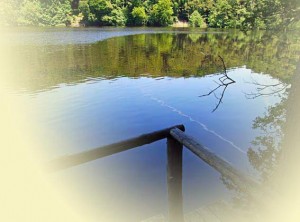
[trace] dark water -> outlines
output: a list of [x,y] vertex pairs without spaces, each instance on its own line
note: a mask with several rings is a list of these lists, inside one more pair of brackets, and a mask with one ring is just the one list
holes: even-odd
[[[98,29],[27,29],[7,32],[6,37],[7,57],[11,56],[17,65],[5,64],[8,82],[12,82],[10,90],[25,101],[28,110],[26,114],[32,123],[32,129],[40,145],[39,153],[43,162],[65,154],[74,153],[125,139],[178,124],[184,124],[187,132],[218,155],[232,163],[236,168],[261,180],[263,167],[258,166],[249,153],[249,147],[256,151],[266,144],[251,143],[257,138],[266,134],[264,128],[255,127],[256,120],[268,113],[269,107],[277,107],[286,100],[290,77],[293,73],[299,50],[292,35],[284,37],[261,32],[250,32],[246,33],[235,31],[220,32],[215,30],[206,31],[195,29]],[[158,142],[98,160],[60,172],[53,176],[63,184],[68,184],[68,194],[76,206],[79,202],[82,211],[99,219],[105,218],[109,221],[139,221],[152,216],[167,213],[166,163],[166,140]],[[188,151],[184,149],[183,170],[183,184],[184,208],[186,212],[219,200],[229,200],[236,194],[220,180],[220,175]],[[228,75],[236,82],[225,87],[222,86],[210,95],[201,97],[217,87],[225,71],[224,64]],[[281,137],[280,132],[274,138],[277,144]],[[217,107],[223,91],[222,103]],[[265,84],[275,86],[265,88]]]

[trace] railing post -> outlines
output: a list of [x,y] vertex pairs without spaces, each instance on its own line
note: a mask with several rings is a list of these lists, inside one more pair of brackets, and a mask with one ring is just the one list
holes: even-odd
[[169,222],[184,222],[183,216],[182,191],[182,153],[183,145],[171,137],[167,137],[167,157],[168,161],[167,170],[167,178],[168,194],[169,216]]

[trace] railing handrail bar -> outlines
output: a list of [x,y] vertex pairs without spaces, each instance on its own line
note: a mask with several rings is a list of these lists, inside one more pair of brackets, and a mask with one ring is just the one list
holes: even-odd
[[170,135],[175,139],[182,144],[197,156],[220,173],[224,176],[228,178],[244,192],[253,194],[258,186],[258,183],[254,179],[249,176],[247,176],[240,171],[234,168],[230,163],[225,160],[221,158],[205,147],[199,143],[192,137],[186,134],[179,129],[174,128],[170,130]]
[[145,134],[129,139],[108,145],[99,147],[82,152],[74,154],[62,156],[47,163],[47,168],[50,171],[56,171],[64,169],[78,165],[107,156],[114,154],[147,144],[166,138],[170,135],[170,129],[177,128],[184,131],[185,129],[183,125],[176,125],[171,127]]

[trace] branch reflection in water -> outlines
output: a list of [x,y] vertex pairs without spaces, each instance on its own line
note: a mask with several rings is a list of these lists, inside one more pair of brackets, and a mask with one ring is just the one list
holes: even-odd
[[[226,90],[229,85],[235,83],[235,81],[231,78],[228,76],[226,66],[224,61],[222,57],[220,55],[218,56],[222,63],[223,67],[223,74],[219,79],[218,77],[219,82],[214,81],[218,86],[209,92],[209,93],[201,95],[200,97],[208,96],[212,94],[213,92],[213,94],[218,101],[217,105],[215,107],[212,111],[213,112],[215,112],[218,108],[220,104],[221,104]],[[219,98],[215,93],[219,88],[223,88],[221,94]],[[210,58],[210,56],[206,57],[204,58]]]

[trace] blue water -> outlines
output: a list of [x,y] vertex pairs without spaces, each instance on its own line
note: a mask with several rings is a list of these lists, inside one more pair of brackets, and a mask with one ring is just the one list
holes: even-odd
[[[167,77],[159,79],[144,77],[134,79],[123,77],[112,80],[95,79],[87,82],[73,85],[63,85],[53,90],[39,93],[29,97],[29,106],[34,107],[32,115],[38,127],[36,134],[44,144],[42,151],[45,161],[62,155],[74,153],[123,140],[131,137],[183,123],[186,128],[186,133],[194,137],[217,154],[230,162],[237,168],[251,175],[256,175],[248,161],[247,152],[251,142],[257,134],[251,127],[253,119],[265,112],[267,106],[273,104],[278,100],[276,97],[260,98],[253,100],[246,98],[245,93],[250,92],[256,88],[247,82],[254,78],[259,81],[264,81],[270,77],[252,73],[250,69],[242,68],[232,69],[228,74],[236,81],[226,92],[223,102],[216,111],[212,112],[217,102],[216,98],[212,95],[208,97],[198,97],[214,86],[214,80],[219,76],[212,76],[201,78],[173,78]],[[86,203],[91,204],[91,209],[97,209],[97,202],[103,200],[103,191],[107,197],[117,209],[124,209],[123,204],[129,200],[133,201],[132,205],[137,205],[144,209],[142,215],[132,212],[137,218],[166,212],[167,208],[166,181],[166,140],[158,142],[111,156],[75,167],[62,172],[61,178],[66,178],[66,174],[71,174],[81,182],[73,186],[70,192],[78,193],[78,188],[86,199],[85,191],[99,194],[87,197]],[[183,172],[183,180],[184,206],[187,211],[218,200],[230,198],[232,194],[226,188],[219,179],[220,175],[188,151],[184,149]]]
[[[246,95],[257,90],[252,81],[278,83],[270,75],[255,73],[244,65],[228,69],[228,75],[237,82],[229,85],[224,95],[223,101],[215,112],[212,112],[216,106],[222,90],[216,91],[216,95],[201,97],[217,86],[215,82],[223,73],[218,73],[201,77],[190,76],[184,77],[174,77],[166,76],[156,77],[143,73],[136,77],[116,76],[112,78],[98,77],[86,75],[79,81],[68,83],[64,82],[36,91],[18,91],[18,95],[26,102],[33,132],[41,149],[37,150],[42,161],[46,162],[62,155],[70,154],[105,145],[178,124],[184,124],[187,133],[221,157],[232,163],[233,166],[250,175],[258,176],[250,164],[247,155],[251,142],[260,133],[252,129],[253,120],[257,117],[263,115],[267,107],[281,101],[277,96],[261,97],[249,100]],[[67,195],[71,196],[75,206],[80,203],[82,211],[94,216],[99,220],[106,217],[119,222],[124,214],[128,217],[122,221],[138,221],[155,215],[167,213],[166,158],[166,139],[157,142],[65,170],[52,175],[57,184],[68,184]],[[228,190],[220,179],[220,175],[190,152],[184,148],[183,171],[183,184],[184,208],[187,212],[209,203],[224,199],[229,199],[235,194]],[[124,35],[123,31],[93,30],[85,30],[50,32],[50,37],[43,32],[39,34],[30,32],[23,35],[28,36],[23,45],[33,44],[31,40],[33,35],[37,45],[74,44],[85,44],[115,36]],[[146,30],[138,30],[135,34]]]

